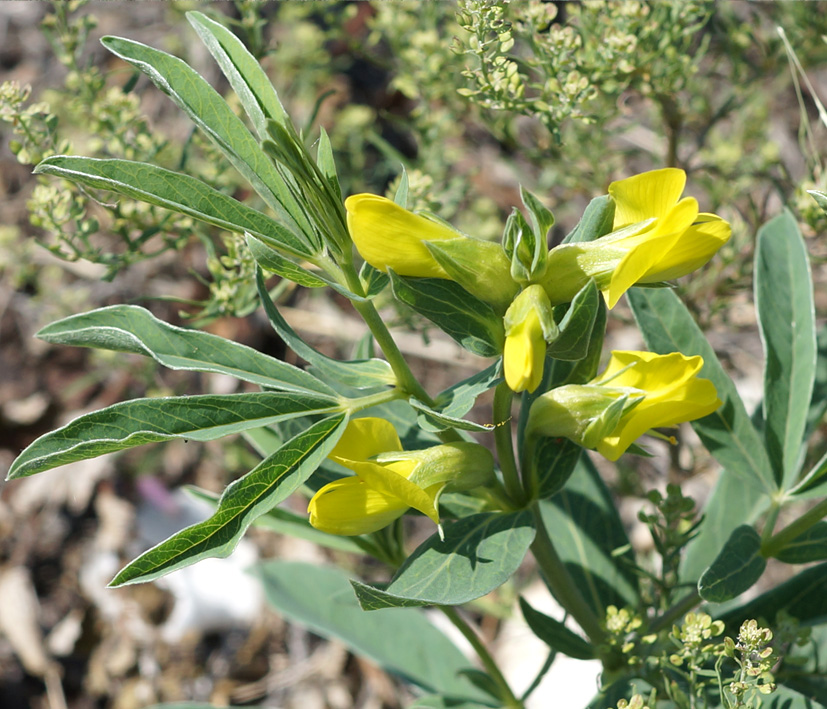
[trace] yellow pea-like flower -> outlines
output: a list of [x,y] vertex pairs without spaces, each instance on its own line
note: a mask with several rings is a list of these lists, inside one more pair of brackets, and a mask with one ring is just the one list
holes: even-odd
[[614,351],[604,372],[585,385],[565,385],[544,393],[532,404],[525,434],[567,438],[584,447],[596,450],[614,462],[641,436],[655,429],[697,419],[712,413],[721,405],[713,382],[697,377],[704,363],[700,356],[687,357],[679,353],[660,355],[647,352]]
[[526,391],[531,392],[535,391],[542,380],[546,350],[546,341],[554,327],[549,299],[541,286],[533,284],[521,292],[509,308],[504,319],[506,337],[504,346],[503,359],[504,377],[510,389],[516,392]]
[[337,480],[320,488],[308,504],[311,525],[322,531],[339,535],[360,535],[378,531],[403,515],[410,507],[419,510],[439,525],[438,498],[446,489],[457,490],[469,489],[487,483],[493,474],[493,458],[488,450],[476,443],[464,442],[440,445],[417,451],[404,451],[393,425],[385,419],[367,417],[352,420],[329,456],[333,460],[353,471],[356,475]]
[[612,308],[629,288],[636,284],[651,284],[673,279],[688,274],[706,263],[730,237],[731,226],[717,215],[698,212],[698,202],[693,197],[681,197],[686,181],[685,171],[675,168],[665,168],[644,173],[612,183],[608,191],[615,204],[613,232],[594,241],[560,245],[549,252],[547,269],[543,284],[553,304],[568,302],[590,278],[594,278],[605,297],[608,307]]

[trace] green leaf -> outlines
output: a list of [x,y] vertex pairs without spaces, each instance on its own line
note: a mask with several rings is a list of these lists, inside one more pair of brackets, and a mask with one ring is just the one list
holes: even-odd
[[796,476],[802,456],[808,409],[801,403],[810,401],[813,389],[816,363],[816,339],[813,288],[806,247],[793,215],[786,210],[758,230],[755,260],[755,300],[765,353],[764,386],[764,438],[777,483],[786,488]]
[[[254,520],[254,526],[263,528],[278,534],[283,534],[297,538],[304,539],[329,548],[356,554],[365,553],[365,548],[360,537],[354,537],[329,534],[316,529],[309,522],[307,515],[301,515],[280,507],[274,507]],[[183,490],[194,497],[207,502],[215,507],[219,500],[219,495],[194,486],[183,486]]]
[[820,521],[794,539],[775,556],[778,560],[792,564],[800,564],[827,560],[827,521]]
[[736,597],[753,586],[761,576],[766,566],[766,560],[760,555],[761,537],[750,525],[741,525],[734,530],[713,563],[702,575],[698,584],[698,590],[701,597],[708,602],[721,603]]
[[575,296],[558,326],[558,335],[548,346],[547,355],[556,359],[574,361],[581,360],[587,356],[591,343],[591,336],[602,300],[594,280],[590,280]]
[[200,12],[191,11],[186,13],[188,20],[216,61],[235,92],[238,96],[245,111],[251,120],[260,139],[266,138],[266,120],[271,119],[286,124],[289,119],[273,86],[259,63],[236,36],[223,25],[213,20]]
[[398,571],[384,591],[354,581],[353,585],[363,610],[374,610],[395,606],[426,605],[459,605],[487,594],[505,582],[519,567],[535,535],[532,515],[528,510],[511,513],[481,513],[444,525],[445,541],[435,534],[417,548]]
[[393,386],[396,382],[395,376],[390,366],[386,361],[374,358],[366,360],[340,361],[323,355],[305,343],[286,322],[269,296],[260,269],[257,273],[257,288],[266,314],[271,324],[281,338],[296,354],[321,372],[344,385],[359,388],[370,388],[381,384]]
[[205,441],[309,414],[336,413],[340,408],[339,404],[329,397],[267,392],[233,394],[148,398],[119,403],[101,410],[80,416],[68,424],[37,439],[22,452],[9,468],[8,479],[27,476],[69,463],[146,444],[178,438]]
[[585,599],[600,618],[605,617],[606,609],[609,605],[637,607],[638,602],[638,580],[633,570],[634,560],[630,551],[618,555],[616,550],[629,547],[629,542],[612,497],[590,459],[584,453],[565,488],[550,500],[541,500],[540,507],[545,524],[551,535],[558,553]]
[[182,213],[209,224],[238,233],[248,232],[274,247],[301,257],[311,257],[313,252],[304,241],[280,223],[211,187],[198,179],[149,164],[119,159],[104,159],[70,156],[52,156],[40,162],[34,173],[54,175],[92,188],[109,190],[151,204]]
[[487,368],[441,392],[435,399],[436,408],[430,408],[415,399],[408,400],[412,406],[422,413],[419,424],[428,430],[436,432],[455,427],[471,430],[491,430],[494,424],[477,424],[461,418],[473,407],[478,397],[502,381],[501,368],[501,361],[499,360]]
[[286,182],[253,136],[220,95],[194,70],[178,58],[131,40],[111,36],[102,38],[101,42],[108,50],[145,73],[159,89],[165,93],[211,138],[230,161],[250,183],[262,198],[279,216],[286,226],[303,244],[305,254],[320,254],[322,245],[309,222],[303,208],[291,194]]
[[607,194],[599,197],[592,199],[584,212],[583,216],[576,226],[565,238],[562,243],[578,243],[590,241],[605,235],[612,231],[615,208],[614,202]]
[[[742,479],[724,470],[720,474],[706,505],[703,511],[703,522],[700,526],[698,535],[689,542],[680,569],[680,577],[682,581],[691,584],[696,584],[700,576],[713,561],[721,549],[722,540],[726,539],[739,524],[754,524],[768,506],[769,498],[766,494],[754,487],[745,484]],[[737,505],[733,504],[733,500],[738,500]]]
[[525,621],[534,634],[553,649],[576,659],[587,660],[595,658],[595,651],[593,646],[586,640],[569,629],[562,623],[532,608],[524,598],[520,597],[519,602]]
[[801,481],[790,493],[802,498],[806,498],[824,495],[827,487],[827,451]]
[[390,271],[392,290],[396,298],[433,322],[466,349],[482,357],[492,357],[501,355],[504,343],[504,330],[502,318],[496,314],[490,306],[470,294],[457,284],[449,280],[428,278],[403,278]]
[[548,499],[562,490],[574,471],[583,451],[580,446],[567,439],[560,439],[544,437],[538,439],[533,450],[534,459],[530,467],[538,473],[537,485],[538,489],[538,498],[543,499]]
[[51,343],[95,348],[144,355],[171,369],[223,373],[266,388],[335,398],[336,394],[330,387],[303,370],[258,352],[253,349],[209,333],[172,326],[158,319],[145,309],[137,306],[115,305],[62,319],[43,328],[36,336]]
[[485,709],[490,706],[462,700],[456,700],[437,695],[430,695],[418,698],[406,709]]
[[275,453],[263,461],[247,474],[231,483],[224,491],[213,514],[206,520],[187,527],[139,556],[119,572],[109,585],[115,587],[153,580],[207,558],[225,558],[231,554],[250,525],[254,521],[291,495],[306,481],[337,443],[347,424],[347,416],[340,415],[321,420],[287,442]]
[[263,269],[273,273],[305,287],[314,288],[324,287],[329,284],[322,277],[303,268],[297,264],[281,255],[278,251],[268,246],[248,233],[246,239],[248,247],[257,264]]
[[827,562],[806,569],[792,578],[769,591],[746,603],[730,610],[720,616],[730,629],[737,631],[743,621],[749,619],[762,619],[773,628],[778,613],[783,610],[806,625],[815,625],[827,622],[827,594],[824,590],[827,585]]
[[732,381],[725,372],[712,348],[684,305],[672,289],[633,289],[626,294],[649,350],[662,354],[680,352],[688,356],[701,355],[705,363],[699,375],[712,381],[723,404],[714,414],[692,422],[693,427],[709,451],[729,474],[740,476],[746,487],[754,487],[770,492],[776,489],[771,467],[761,438],[750,419]]
[[255,573],[262,579],[268,599],[275,608],[290,620],[306,626],[322,637],[340,639],[356,653],[367,657],[387,669],[428,690],[452,697],[485,702],[485,695],[471,684],[461,673],[474,668],[460,651],[417,609],[393,608],[367,614],[361,610],[347,577],[337,569],[296,562],[274,561],[255,566]]
[[321,127],[317,151],[317,164],[333,195],[340,203],[342,200],[342,194],[337,172],[331,143],[328,135],[324,128],[325,127]]

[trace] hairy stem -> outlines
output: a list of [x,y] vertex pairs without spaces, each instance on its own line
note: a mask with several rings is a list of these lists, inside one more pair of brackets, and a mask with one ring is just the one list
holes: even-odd
[[762,556],[767,557],[773,557],[778,553],[791,541],[811,527],[827,515],[827,500],[823,500],[805,513],[789,525],[773,536],[762,545],[761,552]]

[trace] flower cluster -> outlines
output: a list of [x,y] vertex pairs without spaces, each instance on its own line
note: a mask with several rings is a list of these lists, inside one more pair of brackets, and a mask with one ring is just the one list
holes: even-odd
[[[542,383],[548,346],[560,335],[556,306],[572,302],[585,288],[596,286],[611,309],[631,286],[659,283],[683,276],[705,264],[730,237],[729,224],[716,215],[700,212],[696,199],[682,196],[687,178],[682,170],[667,168],[616,181],[608,187],[614,215],[610,233],[588,242],[565,243],[548,251],[544,238],[554,218],[532,195],[523,196],[532,218],[532,226],[518,212],[510,217],[502,247],[461,233],[429,214],[415,214],[383,197],[365,194],[350,196],[345,203],[349,233],[361,257],[373,267],[405,279],[437,279],[453,281],[501,318],[503,373],[508,387],[515,392],[536,392]],[[562,385],[539,394],[531,405],[525,427],[526,446],[538,437],[566,438],[615,461],[644,434],[709,415],[721,405],[713,383],[699,377],[703,364],[702,357],[616,350],[604,371],[586,383]],[[334,534],[364,534],[381,529],[413,507],[439,524],[438,497],[445,489],[468,489],[491,482],[495,462],[486,449],[474,443],[451,443],[416,451],[404,451],[392,424],[380,419],[366,418],[353,420],[330,457],[355,474],[323,486],[309,502],[312,525]]]

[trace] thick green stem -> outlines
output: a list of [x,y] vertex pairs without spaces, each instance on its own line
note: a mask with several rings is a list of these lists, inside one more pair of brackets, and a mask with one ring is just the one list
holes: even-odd
[[507,709],[524,709],[523,703],[517,698],[491,655],[476,633],[460,615],[454,607],[448,606],[437,606],[458,630],[459,630],[472,646],[488,673],[499,689],[499,698]]
[[827,516],[827,500],[823,500],[805,513],[789,525],[773,536],[766,542],[762,544],[761,555],[767,558],[772,557],[776,555],[791,541],[811,527],[817,522]]
[[768,543],[772,537],[779,514],[782,508],[781,502],[777,499],[773,499],[763,528],[761,540],[762,547]]
[[606,635],[600,620],[589,605],[585,601],[582,593],[575,583],[553,545],[545,525],[538,502],[532,505],[536,528],[536,535],[531,548],[538,565],[548,585],[558,602],[577,622],[594,645],[599,645],[604,639]]
[[513,398],[513,393],[506,383],[503,382],[496,387],[493,401],[494,435],[499,464],[502,472],[505,489],[509,497],[516,502],[523,500],[524,496],[516,463],[513,446],[511,419],[511,410]]

